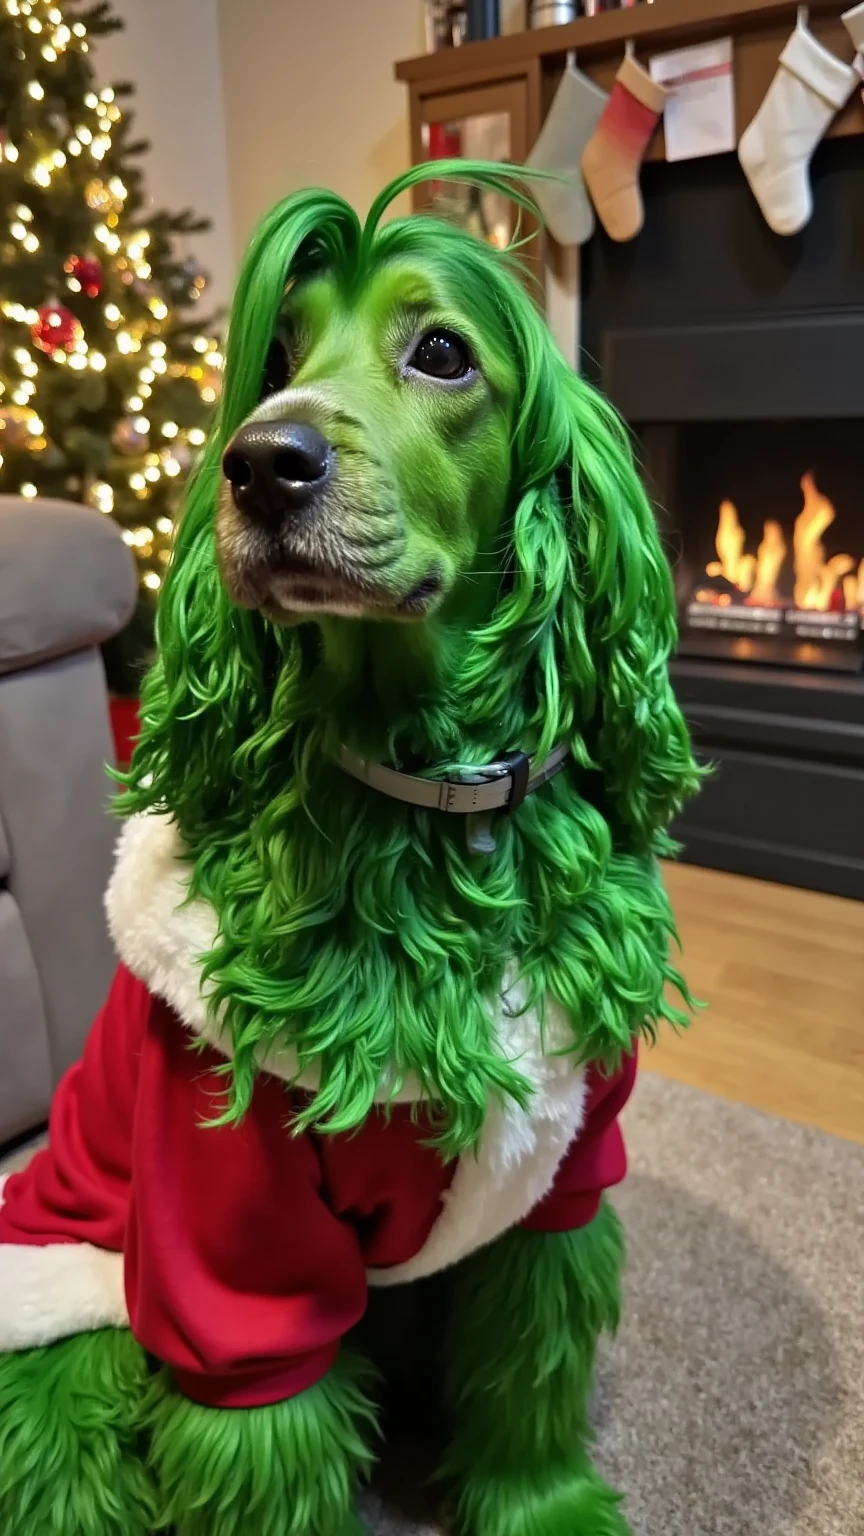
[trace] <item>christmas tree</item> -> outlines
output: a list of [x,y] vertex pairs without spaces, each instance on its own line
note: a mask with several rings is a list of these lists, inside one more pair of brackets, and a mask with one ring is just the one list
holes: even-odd
[[118,103],[133,90],[126,84],[97,87],[89,42],[123,25],[105,2],[85,9],[48,0],[0,0],[0,491],[28,498],[43,496],[83,502],[118,520],[138,562],[142,595],[135,623],[106,655],[110,685],[120,692],[135,692],[150,643],[153,608],[170,554],[178,491],[201,445],[210,408],[218,393],[221,356],[210,333],[214,325],[194,313],[206,281],[184,248],[186,236],[209,226],[190,213],[145,215],[144,181],[136,162],[148,145],[132,139],[130,117]]

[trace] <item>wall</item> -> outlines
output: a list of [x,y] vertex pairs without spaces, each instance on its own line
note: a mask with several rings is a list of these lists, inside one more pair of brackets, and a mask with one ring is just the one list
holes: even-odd
[[[422,0],[114,0],[115,11],[126,20],[126,30],[99,43],[95,62],[102,84],[121,77],[135,83],[136,128],[152,142],[144,167],[154,206],[191,207],[214,222],[213,232],[195,238],[190,249],[213,278],[208,296],[217,307],[229,299],[236,260],[257,219],[276,199],[293,189],[314,183],[331,186],[364,211],[382,185],[409,163],[407,90],[393,80],[393,61],[424,51]],[[570,361],[576,356],[576,252],[567,252],[548,273],[549,321]],[[521,31],[525,10],[524,0],[501,0],[502,31]],[[393,209],[407,212],[407,199]]]
[[216,0],[113,0],[114,10],[126,23],[125,30],[99,41],[92,57],[101,85],[123,78],[134,84],[135,135],[151,140],[151,150],[141,162],[153,206],[177,211],[187,206],[214,222],[211,233],[193,236],[188,248],[212,279],[203,301],[210,308],[227,303],[233,278],[234,258],[226,158]]
[[424,50],[423,7],[417,0],[244,0],[218,0],[230,189],[236,251],[241,249],[258,217],[279,197],[308,184],[326,185],[345,196],[363,213],[381,186],[409,164],[407,92],[393,80],[393,61]]

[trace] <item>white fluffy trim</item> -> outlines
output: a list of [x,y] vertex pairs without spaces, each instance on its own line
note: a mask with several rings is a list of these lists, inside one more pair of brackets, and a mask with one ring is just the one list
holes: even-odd
[[[124,1290],[122,1254],[102,1250],[86,1243],[57,1243],[45,1246],[6,1244],[0,1245],[0,1353],[43,1346],[70,1335],[107,1327],[129,1326]],[[5,1180],[0,1179],[0,1206]]]
[[[118,840],[115,869],[106,894],[106,910],[111,934],[121,960],[156,995],[164,999],[191,1031],[207,1040],[223,1056],[231,1056],[231,1043],[218,1018],[209,1009],[201,978],[201,958],[211,950],[217,937],[217,917],[211,905],[200,898],[188,902],[188,867],[178,857],[181,845],[175,824],[167,816],[137,815],[126,822]],[[292,1049],[261,1052],[258,1066],[274,1075],[311,1091],[318,1087],[318,1072],[313,1068],[297,1077],[296,1054]],[[420,1085],[408,1078],[394,1096],[383,1081],[378,1097],[412,1102],[421,1097]]]
[[[569,1039],[570,1026],[563,1012],[550,1001],[545,1012],[545,1052],[537,1013],[523,1012],[518,981],[499,1000],[495,1020],[496,1043],[503,1057],[515,1062],[534,1090],[527,1113],[511,1101],[491,1104],[477,1153],[461,1158],[442,1211],[423,1249],[410,1261],[392,1269],[369,1272],[372,1284],[397,1284],[426,1275],[452,1264],[521,1221],[550,1190],[559,1164],[584,1123],[585,1073],[569,1057],[554,1055]],[[201,957],[211,949],[218,928],[213,908],[203,900],[186,901],[188,886],[176,827],[167,817],[151,815],[130,818],[120,836],[116,866],[106,899],[109,926],[121,959],[154,993],[166,1000],[186,1025],[226,1056],[231,1049],[219,1022],[209,1014],[200,982]],[[261,1068],[288,1081],[296,1077],[296,1061],[291,1051],[271,1052],[260,1058]],[[421,1097],[419,1083],[407,1081],[395,1097],[413,1101]],[[302,1086],[314,1088],[318,1080],[312,1073],[300,1080]],[[381,1082],[380,1099],[392,1097],[387,1082]]]
[[[539,1027],[536,1015],[530,1012],[508,1017],[507,1047],[518,1059],[519,1068],[535,1088],[528,1113],[511,1100],[491,1104],[475,1156],[466,1153],[460,1159],[441,1212],[422,1249],[410,1260],[393,1268],[368,1271],[369,1283],[377,1286],[400,1284],[427,1276],[453,1264],[492,1241],[523,1220],[550,1190],[560,1163],[583,1124],[586,1092],[585,1074],[566,1057],[544,1057],[539,1047]],[[568,1026],[562,1018],[547,1017],[548,1034],[563,1046]],[[511,1005],[516,1001],[513,990],[507,995]]]

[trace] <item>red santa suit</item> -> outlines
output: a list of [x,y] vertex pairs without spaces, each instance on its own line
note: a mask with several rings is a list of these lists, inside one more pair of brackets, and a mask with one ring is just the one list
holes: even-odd
[[171,1366],[178,1389],[199,1402],[225,1407],[265,1404],[302,1392],[330,1369],[342,1338],[364,1313],[368,1285],[400,1284],[447,1267],[518,1223],[542,1231],[573,1230],[594,1218],[602,1192],[625,1176],[625,1155],[617,1117],[635,1081],[635,1051],[610,1078],[553,1054],[567,1023],[548,1010],[544,1055],[536,1016],[513,1007],[519,990],[511,986],[497,1021],[498,1044],[531,1081],[534,1092],[527,1112],[512,1103],[491,1105],[477,1151],[448,1164],[426,1144],[430,1126],[409,1082],[388,1115],[377,1106],[357,1132],[290,1135],[291,1101],[303,1098],[304,1088],[285,1088],[295,1073],[289,1054],[263,1058],[249,1111],[239,1127],[207,1126],[224,1097],[224,1044],[201,996],[198,958],[213,941],[216,915],[203,901],[178,906],[185,894],[175,830],[167,819],[149,816],[127,823],[108,899],[109,917],[122,962],[80,1061],[63,1078],[52,1106],[49,1145],[25,1170],[0,1182],[0,1351],[29,1348],[89,1329],[129,1325],[142,1346]]

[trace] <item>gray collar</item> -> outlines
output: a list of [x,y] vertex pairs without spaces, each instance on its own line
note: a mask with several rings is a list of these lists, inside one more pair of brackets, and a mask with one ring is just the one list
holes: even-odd
[[464,816],[485,815],[500,810],[513,813],[528,795],[550,780],[563,767],[569,753],[568,744],[561,743],[540,763],[521,753],[513,753],[495,762],[458,771],[450,778],[423,778],[405,773],[381,764],[360,759],[343,746],[340,750],[339,765],[352,777],[397,801],[421,807]]

